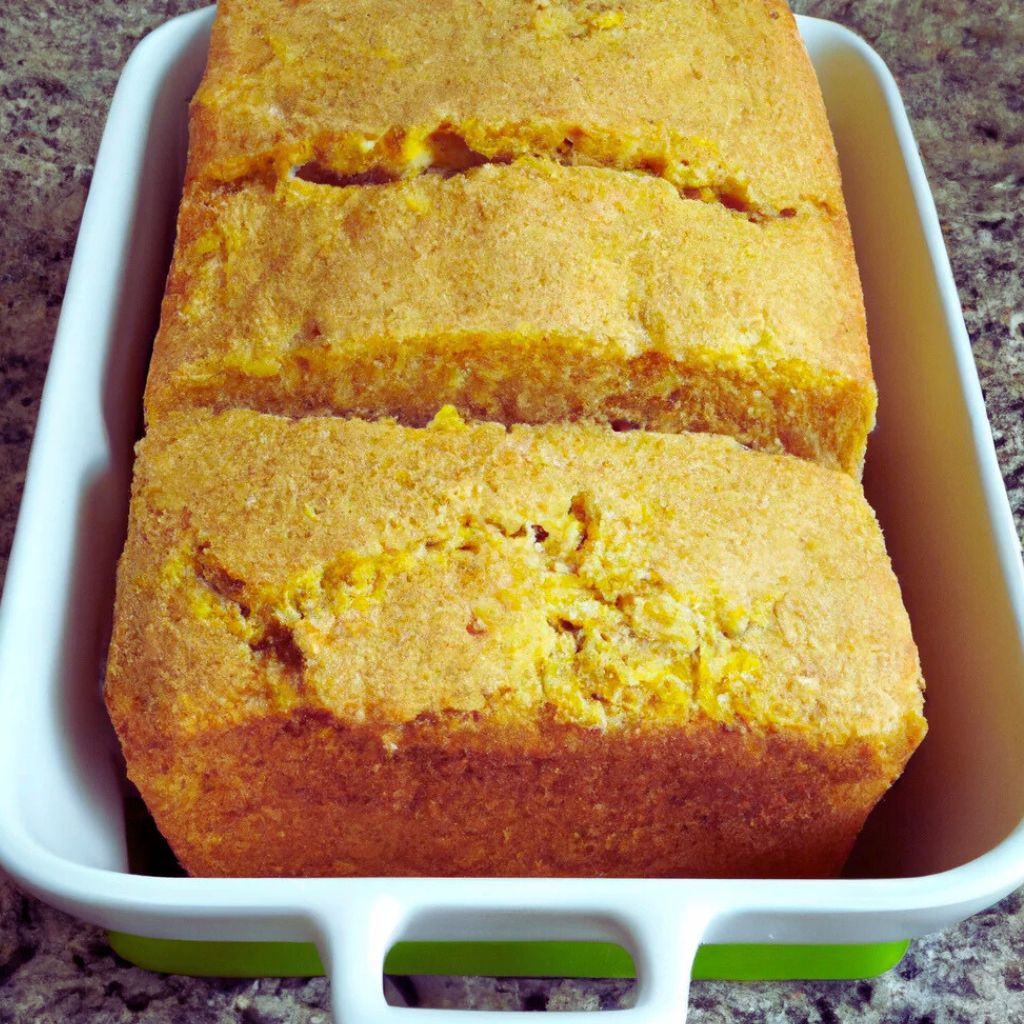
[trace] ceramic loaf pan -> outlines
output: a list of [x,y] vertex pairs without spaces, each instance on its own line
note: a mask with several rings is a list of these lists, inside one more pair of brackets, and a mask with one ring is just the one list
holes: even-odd
[[[142,42],[124,70],[101,146],[46,383],[0,617],[0,864],[23,886],[48,902],[105,927],[156,939],[314,943],[331,981],[336,1020],[371,1024],[407,1014],[384,1001],[380,975],[389,949],[403,941],[580,940],[617,943],[631,955],[639,980],[637,1005],[618,1016],[637,1022],[683,1019],[694,956],[702,944],[874,944],[898,941],[949,925],[994,902],[1024,881],[1024,763],[1018,754],[1024,719],[1024,582],[1018,545],[933,204],[894,82],[876,55],[850,32],[826,22],[803,18],[799,23],[820,79],[838,147],[865,291],[880,410],[865,469],[867,493],[878,512],[912,619],[928,684],[929,736],[899,783],[871,818],[843,879],[814,881],[549,879],[221,879],[153,877],[129,872],[121,763],[97,690],[110,626],[114,572],[125,529],[133,442],[138,432],[143,379],[169,255],[184,160],[186,109],[203,64],[213,9],[174,19]],[[473,1020],[507,1019],[479,1012]]]

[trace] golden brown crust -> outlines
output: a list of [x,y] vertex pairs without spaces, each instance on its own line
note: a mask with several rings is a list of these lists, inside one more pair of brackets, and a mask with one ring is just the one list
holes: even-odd
[[[288,420],[237,411],[167,416],[141,444],[128,541],[119,571],[116,626],[108,667],[107,700],[135,782],[190,871],[209,873],[823,873],[836,869],[865,814],[898,773],[924,732],[917,652],[874,518],[852,479],[793,458],[752,453],[719,436],[625,433],[581,425],[530,427],[466,426],[449,412],[430,430],[333,419]],[[596,831],[614,830],[615,808],[582,822],[572,816],[597,790],[614,796],[623,824],[595,851]],[[552,833],[532,838],[506,802],[510,779],[523,778],[521,811]],[[633,806],[652,816],[641,843],[629,817]],[[452,775],[465,776],[465,791],[451,792]]]
[[194,104],[189,180],[229,180],[271,168],[276,172],[311,161],[336,173],[416,174],[425,167],[475,159],[500,160],[531,154],[647,171],[666,176],[681,188],[703,189],[763,212],[819,204],[839,211],[843,206],[835,154],[817,82],[787,6],[776,0],[470,0],[341,0],[290,4],[285,16],[277,0],[223,0],[214,26],[208,68]]
[[719,205],[686,200],[660,179],[532,160],[508,166],[485,166],[448,179],[433,175],[388,186],[335,188],[296,180],[226,192],[189,192],[182,207],[177,248],[147,390],[149,420],[175,407],[245,405],[286,414],[322,412],[391,417],[422,425],[446,402],[470,416],[512,423],[587,418],[670,431],[697,429],[728,434],[763,449],[788,451],[858,473],[876,408],[862,303],[845,221],[820,211],[756,223]]
[[[385,755],[376,731],[343,725],[321,712],[258,719],[237,729],[203,734],[176,746],[159,776],[149,749],[135,765],[136,779],[145,780],[152,809],[185,868],[195,875],[287,876],[398,875],[821,877],[837,874],[867,812],[883,792],[890,770],[867,743],[821,752],[799,740],[703,727],[612,734],[550,725],[527,747],[509,747],[507,737],[473,733],[464,743],[450,718],[417,723],[394,754]],[[201,777],[202,785],[182,791],[175,781]]]
[[186,405],[247,406],[284,414],[388,415],[421,426],[446,402],[472,417],[511,423],[585,419],[665,431],[721,432],[762,450],[787,451],[859,475],[876,406],[860,287],[831,136],[815,76],[788,8],[782,0],[452,0],[328,0],[319,4],[224,0],[215,21],[207,71],[193,104],[189,183],[147,397],[149,418]]

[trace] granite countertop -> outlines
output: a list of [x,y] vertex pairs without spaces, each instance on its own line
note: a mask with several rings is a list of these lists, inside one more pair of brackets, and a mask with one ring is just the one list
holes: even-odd
[[[1018,529],[1024,530],[1024,111],[1024,4],[1011,0],[800,0],[796,10],[840,21],[857,31],[877,49],[899,79],[937,203]],[[6,0],[0,13],[0,176],[0,307],[0,571],[7,556],[50,348],[104,118],[119,73],[134,43],[160,22],[204,3],[196,0]],[[132,967],[113,953],[100,930],[67,917],[26,896],[0,876],[0,1022],[237,1022],[258,1024],[329,1021],[325,980],[218,980],[162,976]],[[1024,889],[955,928],[915,942],[898,968],[870,982],[696,983],[691,992],[691,1021],[898,1024],[1024,1024],[1024,896]],[[397,1003],[564,1009],[627,1006],[635,989],[627,982],[401,978],[390,981],[390,997]]]

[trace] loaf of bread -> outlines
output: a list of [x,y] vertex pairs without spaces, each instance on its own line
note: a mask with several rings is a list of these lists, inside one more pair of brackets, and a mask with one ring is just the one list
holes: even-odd
[[366,417],[388,415],[421,426],[446,402],[475,418],[511,423],[587,419],[664,431],[697,429],[727,434],[761,449],[786,451],[859,473],[875,400],[856,270],[848,237],[836,220],[817,213],[753,222],[723,206],[686,200],[665,180],[599,168],[570,168],[531,157],[508,165],[485,165],[456,176],[425,175],[383,187],[331,187],[295,179],[226,191],[190,192],[180,214],[178,243],[147,390],[149,420],[186,405],[244,406],[291,415],[335,412]]
[[868,811],[897,776],[924,733],[920,669],[910,628],[874,517],[854,479],[793,457],[752,452],[719,435],[622,432],[584,423],[513,427],[466,423],[446,408],[427,429],[326,417],[291,420],[249,411],[166,413],[139,446],[128,539],[121,565],[105,696],[134,780],[184,867],[200,875],[825,875],[837,871]]
[[419,0],[335,0],[286,6],[271,0],[221,0],[207,70],[193,105],[187,193],[147,398],[149,420],[176,408],[244,406],[289,414],[388,416],[420,426],[448,402],[470,417],[512,423],[584,419],[663,431],[721,432],[763,450],[786,451],[859,475],[876,407],[861,292],[832,141],[816,79],[783,0],[454,0],[441,6]]
[[863,305],[834,149],[812,69],[783,0],[328,0],[220,0],[206,74],[193,104],[186,195],[146,393],[147,437],[140,443],[104,693],[132,778],[185,869],[199,875],[827,876],[838,871],[868,812],[900,773],[925,731],[919,658],[878,526],[857,482],[876,408]]

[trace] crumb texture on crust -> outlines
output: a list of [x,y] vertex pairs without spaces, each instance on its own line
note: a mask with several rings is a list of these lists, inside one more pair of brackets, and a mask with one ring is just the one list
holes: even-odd
[[510,750],[506,735],[461,729],[459,720],[446,715],[408,727],[402,745],[387,755],[373,730],[341,725],[324,714],[300,713],[257,720],[233,730],[205,734],[176,749],[163,775],[146,777],[149,803],[187,870],[202,876],[412,876],[765,877],[827,877],[838,872],[867,812],[885,789],[890,772],[867,743],[818,751],[799,738],[701,727],[612,732],[549,724],[540,727],[529,746]]
[[[427,430],[335,418],[288,420],[243,410],[169,415],[141,442],[128,544],[119,572],[116,627],[108,666],[107,699],[134,778],[173,844],[185,806],[205,805],[226,786],[251,784],[268,763],[244,737],[281,729],[301,746],[323,731],[333,749],[371,749],[373,764],[446,764],[478,749],[498,774],[553,757],[552,736],[610,753],[616,737],[650,751],[674,735],[683,761],[716,735],[754,771],[751,750],[782,750],[831,801],[856,791],[857,804],[833,809],[848,825],[826,839],[832,852],[852,839],[863,815],[899,772],[924,732],[917,653],[875,520],[854,480],[799,459],[750,452],[724,437],[613,431],[583,424],[512,428],[464,422],[449,408]],[[367,777],[331,782],[327,797],[350,809]],[[690,764],[685,817],[704,801]],[[212,753],[222,742],[238,761],[232,768]],[[258,784],[270,794],[282,779],[274,769]],[[571,871],[571,857],[560,867],[533,851],[549,872]],[[290,815],[283,790],[270,803]]]
[[682,201],[665,182],[592,168],[570,168],[532,159],[505,166],[484,166],[453,178],[434,176],[385,186],[333,188],[296,179],[226,192],[189,192],[181,209],[178,244],[147,389],[149,418],[180,405],[248,406],[285,414],[390,415],[421,426],[445,403],[455,403],[465,415],[511,423],[586,418],[669,431],[696,429],[724,433],[765,450],[783,450],[858,473],[876,408],[861,300],[846,227],[824,213],[754,224],[720,207]]
[[[549,706],[561,721],[620,728],[639,707],[680,723],[699,713],[732,726],[803,729],[840,740],[894,730],[919,698],[915,648],[877,525],[855,481],[792,458],[752,453],[726,439],[708,435],[621,434],[588,425],[511,428],[465,423],[450,409],[428,430],[327,418],[295,421],[240,410],[168,417],[141,443],[119,618],[169,632],[158,694],[197,705],[167,713],[166,729],[208,728],[210,706],[246,680],[282,682],[266,707],[312,702],[344,720],[402,724],[425,714],[477,712],[517,721]],[[179,655],[191,663],[209,642],[208,673],[201,681],[176,671]]]
[[192,105],[189,167],[176,251],[147,389],[148,420],[183,406],[246,407],[287,415],[389,416],[421,426],[448,402],[470,417],[509,424],[591,420],[623,427],[720,433],[765,451],[785,451],[859,476],[877,402],[869,359],[863,302],[832,139],[813,69],[784,0],[455,0],[442,6],[411,0],[327,0],[323,3],[223,0],[215,20],[206,72]]
[[417,0],[360,0],[291,4],[284,18],[276,0],[224,0],[215,22],[207,71],[194,102],[189,180],[224,181],[307,166],[313,174],[391,179],[535,154],[573,165],[597,165],[657,175],[683,191],[763,217],[811,206],[844,209],[834,150],[818,85],[787,5],[781,0],[492,0],[454,0],[442,6]]

